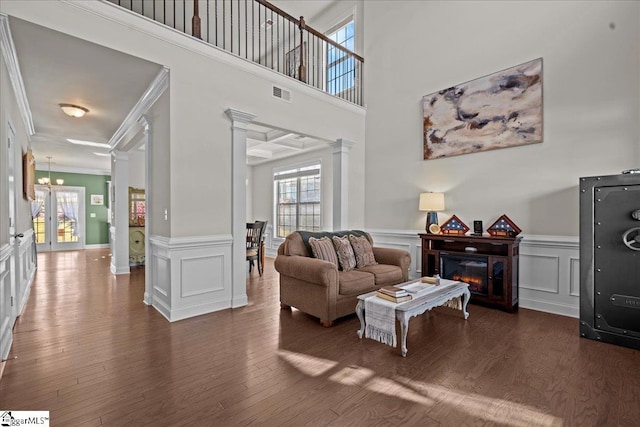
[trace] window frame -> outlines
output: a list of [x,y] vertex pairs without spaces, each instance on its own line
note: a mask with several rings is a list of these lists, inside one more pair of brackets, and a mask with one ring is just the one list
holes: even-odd
[[[278,239],[284,239],[292,231],[298,230],[319,231],[322,229],[323,219],[322,208],[323,204],[322,179],[322,162],[318,160],[281,167],[273,170],[273,211],[274,237]],[[317,191],[319,192],[318,202],[301,202],[300,197],[301,190],[300,179],[306,177],[318,176],[319,180]],[[291,231],[280,234],[280,216],[279,214],[281,205],[296,206],[295,223]],[[319,219],[317,226],[302,228],[300,225],[301,211],[300,206],[310,205],[317,206]],[[280,203],[280,182],[287,179],[296,179],[296,201],[293,203]]]
[[[335,96],[339,96],[349,91],[354,89],[357,85],[355,73],[355,60],[353,57],[349,58],[346,55],[335,61],[329,62],[330,49],[337,49],[328,44],[327,45],[325,55],[325,65],[324,70],[325,76],[324,83],[326,92]],[[329,38],[330,38],[344,28],[353,23],[353,34],[351,38],[345,39],[345,42],[349,40],[353,40],[353,47],[352,51],[355,52],[356,40],[356,23],[355,16],[352,14],[341,21],[324,34]],[[351,85],[347,87],[343,87],[341,91],[332,91],[331,86],[337,86],[337,82],[349,73],[352,73],[352,80]],[[345,63],[349,64],[351,61],[351,68],[345,73],[340,74],[340,76],[330,80],[330,71],[334,66],[336,68]],[[342,43],[338,43],[345,47]]]

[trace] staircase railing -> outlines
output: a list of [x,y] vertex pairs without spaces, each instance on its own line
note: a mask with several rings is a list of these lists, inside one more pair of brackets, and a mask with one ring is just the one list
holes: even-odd
[[107,0],[113,3],[207,42],[234,54],[296,79],[338,97],[359,105],[363,105],[363,87],[362,83],[364,59],[306,24],[304,18],[297,19],[265,0]]

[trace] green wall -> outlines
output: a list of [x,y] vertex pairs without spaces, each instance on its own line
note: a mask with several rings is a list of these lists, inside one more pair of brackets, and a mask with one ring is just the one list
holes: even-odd
[[[107,181],[111,180],[110,175],[97,175],[57,172],[51,171],[51,180],[55,185],[56,179],[64,179],[64,186],[85,187],[85,225],[86,229],[85,238],[85,245],[109,244],[109,227],[107,215]],[[103,195],[105,205],[91,205],[91,194],[98,195]],[[39,177],[48,177],[50,172],[36,170],[35,176],[37,181]],[[90,213],[95,213],[96,217],[92,218]]]

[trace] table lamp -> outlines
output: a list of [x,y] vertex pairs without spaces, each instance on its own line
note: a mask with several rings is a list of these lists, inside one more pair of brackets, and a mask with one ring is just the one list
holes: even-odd
[[444,193],[428,192],[430,193],[421,193],[419,201],[419,211],[427,211],[426,228],[427,233],[431,233],[429,228],[431,224],[438,224],[437,211],[441,211],[445,209],[444,198]]

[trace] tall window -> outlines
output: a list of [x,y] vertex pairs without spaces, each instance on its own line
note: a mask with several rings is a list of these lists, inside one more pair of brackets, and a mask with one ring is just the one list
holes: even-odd
[[275,190],[276,217],[277,237],[285,237],[295,230],[320,231],[321,221],[321,208],[320,189],[321,183],[320,164],[313,165],[279,172],[274,174]]
[[[339,94],[354,87],[355,79],[355,59],[332,45],[329,45],[327,51],[327,92],[334,95]],[[329,38],[349,50],[354,51],[354,21],[350,20],[349,22],[342,26],[336,31],[328,35]]]

